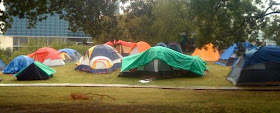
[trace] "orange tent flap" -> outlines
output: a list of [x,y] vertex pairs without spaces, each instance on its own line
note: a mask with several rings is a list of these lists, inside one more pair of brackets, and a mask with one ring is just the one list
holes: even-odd
[[[212,45],[211,43],[206,45],[201,49],[196,48],[195,50],[192,54],[192,56],[198,56],[204,60],[207,61],[215,61],[219,60],[220,56],[219,51],[215,48],[213,48],[213,43]],[[204,48],[205,46],[207,49],[207,50]]]
[[141,41],[137,43],[136,44],[134,47],[132,47],[129,53],[136,47],[138,48],[139,53],[143,52],[151,48],[151,46],[147,43],[143,41]]

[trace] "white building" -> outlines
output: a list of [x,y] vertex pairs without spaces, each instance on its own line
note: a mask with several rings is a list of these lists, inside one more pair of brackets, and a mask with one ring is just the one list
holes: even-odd
[[265,45],[276,45],[276,42],[272,40],[266,39],[264,37],[264,32],[260,31],[259,30],[258,37],[258,38],[261,43],[264,39]]

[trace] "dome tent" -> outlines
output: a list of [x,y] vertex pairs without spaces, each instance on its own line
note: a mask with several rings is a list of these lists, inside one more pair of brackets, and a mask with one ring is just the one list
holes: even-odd
[[247,52],[241,57],[236,61],[232,67],[232,69],[227,78],[230,81],[235,85],[280,85],[280,47],[276,46],[266,46],[258,49],[253,49]]
[[129,56],[130,55],[132,55],[140,53],[145,51],[149,49],[150,48],[152,47],[147,43],[143,41],[139,41],[141,42],[138,42],[131,48]]
[[128,56],[132,47],[134,47],[136,43],[124,41],[122,40],[115,41],[115,39],[113,42],[111,41],[106,42],[105,45],[109,45],[116,48],[117,51],[123,56]]
[[154,72],[158,73],[163,72],[163,73],[170,72],[173,70],[184,70],[192,72],[199,75],[203,76],[205,71],[208,69],[205,62],[200,58],[196,56],[190,56],[180,53],[168,48],[159,46],[155,46],[144,52],[135,55],[124,57],[122,64],[121,72],[126,73],[134,73],[136,68],[136,72]]
[[167,47],[167,45],[165,43],[161,42],[158,43],[154,46],[158,46]]
[[23,69],[14,76],[17,77],[17,80],[45,80],[53,76],[53,75],[56,71],[45,65],[37,61],[35,62],[30,64],[30,65]]
[[21,56],[18,56],[11,61],[5,68],[3,72],[5,74],[14,74],[18,72],[23,69],[35,61],[29,57],[24,55],[19,55]]
[[65,65],[65,63],[60,56],[59,57],[60,52],[52,48],[48,47],[43,47],[45,48],[41,48],[37,50],[37,51],[33,53],[28,55],[30,57],[36,61],[38,61],[48,66],[58,66]]
[[115,47],[118,52],[123,56],[128,56],[130,54],[130,50],[136,45],[136,43],[130,42],[120,40],[116,42]]
[[81,55],[80,53],[73,49],[66,48],[64,49],[60,49],[59,52],[61,52],[60,55],[63,60],[68,61],[78,61],[80,59]]
[[172,42],[168,44],[168,48],[172,49],[178,52],[183,53],[182,50],[181,46],[179,46],[181,45],[175,42]]
[[78,66],[74,69],[77,70],[84,71],[94,73],[109,73],[115,70],[121,66],[121,62],[122,56],[112,47],[108,45],[96,45],[87,50],[87,52],[82,56],[77,64]]
[[[214,45],[210,43],[211,44],[208,44],[203,47],[201,48],[203,49],[200,49],[196,48],[194,52],[193,51],[192,56],[198,56],[202,59],[206,61],[217,61],[220,57],[220,55],[218,49],[214,48]],[[207,49],[204,48],[206,47]]]

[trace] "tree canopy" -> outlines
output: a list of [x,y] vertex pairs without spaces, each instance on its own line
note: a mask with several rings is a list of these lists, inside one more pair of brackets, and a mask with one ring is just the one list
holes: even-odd
[[36,27],[36,22],[47,18],[47,14],[59,14],[61,18],[69,22],[71,31],[82,31],[97,40],[103,41],[115,39],[124,39],[134,41],[144,40],[153,43],[162,42],[181,41],[180,33],[184,33],[188,35],[189,38],[195,38],[197,47],[201,47],[208,43],[214,43],[214,45],[221,47],[227,47],[236,42],[241,42],[254,39],[259,30],[265,31],[265,37],[276,41],[280,45],[279,32],[279,22],[280,4],[272,0],[144,0],[135,0],[126,10],[127,13],[123,15],[116,15],[115,13],[116,7],[115,2],[124,2],[128,0],[117,1],[117,0],[44,0],[0,0],[6,6],[6,10],[1,12],[1,18],[2,23],[0,25],[2,31],[10,27],[13,21],[11,17],[28,18],[30,27]]

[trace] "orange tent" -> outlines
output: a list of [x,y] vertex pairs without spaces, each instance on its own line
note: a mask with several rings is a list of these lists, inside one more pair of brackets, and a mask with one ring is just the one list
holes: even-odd
[[[215,61],[219,60],[220,56],[219,51],[215,48],[213,48],[213,43],[212,45],[211,43],[206,45],[201,49],[196,48],[194,52],[193,51],[192,56],[198,56],[204,60],[207,61]],[[207,50],[205,48],[206,46]]]
[[139,41],[141,42],[136,43],[136,45],[134,45],[130,51],[130,54],[128,55],[132,55],[143,52],[151,48],[151,46],[147,43],[143,41]]

